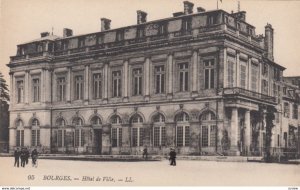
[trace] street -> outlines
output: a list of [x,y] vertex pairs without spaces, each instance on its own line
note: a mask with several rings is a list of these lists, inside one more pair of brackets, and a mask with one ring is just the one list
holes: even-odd
[[177,166],[170,166],[167,160],[161,161],[122,162],[110,161],[112,162],[105,161],[101,162],[97,161],[82,161],[60,160],[38,160],[38,168],[31,167],[31,160],[25,168],[18,167],[13,167],[14,161],[14,157],[0,157],[0,185],[5,186],[50,186],[54,185],[67,186],[76,186],[80,185],[85,186],[138,186],[136,185],[158,186],[230,186],[300,186],[300,165],[271,164],[260,163],[234,162],[195,161],[189,161],[177,160]]

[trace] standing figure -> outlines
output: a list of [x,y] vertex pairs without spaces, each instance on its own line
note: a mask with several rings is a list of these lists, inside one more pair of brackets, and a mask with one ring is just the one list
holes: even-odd
[[169,155],[170,166],[171,165],[176,166],[176,154],[175,149],[171,148]]
[[16,167],[16,164],[18,168],[19,166],[20,152],[18,148],[14,151],[14,156],[15,160],[14,167]]
[[143,158],[147,159],[148,154],[147,149],[147,148],[146,146],[143,150]]
[[25,167],[26,161],[26,155],[25,148],[22,148],[20,155],[21,161],[21,167]]
[[36,149],[34,149],[31,154],[32,160],[32,167],[37,167],[37,161],[38,153]]
[[28,149],[26,147],[25,149],[25,155],[26,165],[27,165],[29,161],[30,153]]

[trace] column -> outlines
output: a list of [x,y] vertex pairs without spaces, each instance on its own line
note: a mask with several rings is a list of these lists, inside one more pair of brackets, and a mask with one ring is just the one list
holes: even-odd
[[[53,83],[52,87],[53,86],[56,86],[55,81],[53,81],[53,69],[49,70],[45,70],[45,90],[46,88],[45,93],[46,91],[45,96],[45,101],[46,103],[49,102],[47,103],[51,102],[51,95],[52,97],[54,96],[53,91],[51,92],[51,83]],[[50,94],[52,93],[52,95]]]
[[30,89],[29,89],[30,87],[29,82],[30,84],[29,77],[29,71],[27,71],[29,70],[25,71],[25,76],[24,87],[25,95],[24,99],[24,103],[28,104],[29,102],[30,96],[29,98],[30,94]]
[[103,124],[102,137],[102,154],[111,154],[111,125],[109,124],[105,124],[104,126]]
[[9,147],[10,151],[14,151],[13,150],[16,145],[16,130],[15,128],[11,128],[10,126],[9,131]]
[[251,87],[251,80],[252,82],[251,77],[251,65],[252,63],[251,58],[252,60],[251,56],[248,56],[248,68],[247,66],[248,70],[248,74],[247,72],[248,75],[247,80],[248,78],[247,82],[248,86],[247,87],[248,90],[252,90]]
[[250,115],[250,110],[246,110],[245,115],[245,135],[244,140],[246,148],[247,153],[251,153],[248,151],[250,151],[251,139],[251,130]]
[[45,68],[42,68],[41,73],[41,77],[39,78],[41,78],[40,93],[40,102],[44,103],[45,101],[45,93],[46,95],[45,86]]
[[144,70],[145,70],[144,74],[145,78],[145,101],[149,101],[150,99],[150,92],[149,94],[150,90],[149,91],[150,87],[150,59],[148,56],[145,61],[145,65],[143,66],[145,66]]
[[67,82],[66,97],[67,102],[70,103],[71,101],[71,67],[68,67]]
[[14,87],[15,89],[14,78],[14,73],[12,72],[8,73],[10,74],[10,99],[11,105],[10,103],[11,106],[14,105],[15,101],[14,103],[14,96],[15,92]]
[[238,50],[236,53],[236,87],[240,87],[240,61],[239,56],[240,52]]
[[84,103],[87,104],[88,104],[89,98],[89,65],[85,65],[85,70],[84,79],[85,77],[84,84]]
[[108,63],[107,61],[104,65],[104,97],[103,102],[106,103],[107,103],[108,99]]
[[173,95],[173,54],[171,53],[169,53],[168,57],[168,61],[167,66],[168,64],[168,88],[167,95],[168,99],[171,99]]
[[192,97],[193,97],[197,96],[198,92],[197,87],[198,74],[197,76],[198,70],[198,51],[196,50],[193,51],[192,64]]
[[175,137],[176,139],[175,133],[175,129],[176,127],[174,122],[166,122],[165,125],[166,129],[165,127],[166,131],[166,146],[169,147],[175,146]]
[[124,79],[123,82],[124,80],[123,84],[124,88],[123,102],[128,102],[128,82],[129,84],[128,75],[128,60],[125,60],[123,66]]
[[223,52],[224,54],[223,58],[224,56],[224,64],[223,62],[224,66],[224,73],[223,71],[224,75],[223,80],[223,84],[224,88],[228,87],[228,75],[227,60],[227,48],[224,48]]
[[261,82],[262,70],[262,62],[260,59],[259,64],[259,70],[258,74],[259,72],[258,76],[259,74],[258,79],[258,92],[261,93],[262,93],[261,88],[261,84],[262,86]]
[[231,138],[230,136],[231,148],[232,150],[238,154],[235,155],[239,155],[238,146],[238,109],[236,108],[232,108],[231,119]]

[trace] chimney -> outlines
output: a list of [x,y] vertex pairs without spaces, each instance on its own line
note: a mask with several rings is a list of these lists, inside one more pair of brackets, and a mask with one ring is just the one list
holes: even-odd
[[50,33],[48,32],[43,32],[39,35],[41,35],[41,38],[48,36],[49,36]]
[[139,10],[137,10],[137,24],[141,24],[147,22],[147,13],[143,11]]
[[197,7],[197,12],[200,13],[207,11],[202,7]]
[[73,35],[73,30],[68,28],[64,28],[63,31],[63,37],[69,37]]
[[274,61],[273,53],[274,43],[273,37],[274,31],[271,24],[267,23],[267,25],[265,27],[265,36],[264,40],[265,48],[267,54],[267,58],[272,61]]
[[186,1],[182,2],[184,3],[184,13],[185,15],[193,13],[193,8],[194,4],[188,1]]
[[111,20],[106,18],[101,18],[101,31],[111,30],[110,29]]

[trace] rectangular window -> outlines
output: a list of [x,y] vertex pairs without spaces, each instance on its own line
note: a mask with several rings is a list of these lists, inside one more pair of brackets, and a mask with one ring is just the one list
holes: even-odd
[[66,99],[66,82],[65,77],[61,77],[57,78],[57,100],[60,101],[65,101]]
[[33,102],[39,102],[40,100],[40,80],[36,78],[32,80],[32,84],[33,96]]
[[154,76],[155,74],[154,80],[155,78],[155,92],[156,94],[160,94],[165,93],[165,73],[164,66],[155,66],[154,71],[155,71]]
[[121,79],[122,81],[121,76],[121,71],[113,71],[112,74],[112,96],[115,97],[121,97]]
[[204,77],[205,89],[210,89],[214,88],[214,59],[209,59],[211,60],[205,60],[204,63]]
[[189,83],[188,78],[189,80],[188,73],[189,73],[188,68],[188,63],[182,63],[180,64],[179,65],[179,91],[182,92],[188,91],[188,87]]
[[246,89],[246,64],[241,63],[240,68],[240,87]]
[[39,146],[40,144],[40,130],[32,130],[31,133],[31,142],[32,140],[31,145],[34,146]]
[[18,147],[23,147],[24,145],[24,130],[17,130],[17,136],[16,143]]
[[122,128],[112,128],[112,147],[121,147],[122,145]]
[[268,81],[264,79],[262,81],[262,93],[268,95],[268,91],[269,89],[268,85]]
[[142,95],[142,74],[143,76],[142,69],[140,68],[136,68],[132,70],[133,74],[133,94],[134,96],[138,95]]
[[139,128],[139,146],[143,146],[144,145],[143,141],[145,136],[145,129],[143,128]]
[[176,135],[177,135],[176,141],[177,143],[177,147],[182,147],[183,145],[183,126],[177,126],[177,131]]
[[74,136],[75,142],[75,147],[79,147],[80,143],[80,129],[76,129],[75,132],[75,138]]
[[24,101],[24,81],[22,80],[18,80],[16,84],[17,90],[17,103],[23,103]]
[[63,143],[63,130],[58,130],[57,137],[57,146],[59,147],[63,147],[64,146]]
[[159,126],[155,127],[153,129],[153,143],[155,147],[164,146],[165,146],[166,134],[165,127]]
[[259,91],[258,90],[257,85],[258,87],[258,65],[254,64],[251,64],[251,90],[255,92]]
[[83,76],[81,75],[77,75],[79,76],[75,76],[75,100],[79,100],[83,99]]
[[217,130],[216,132],[216,126],[215,125],[211,125],[210,128],[210,145],[211,147],[215,147],[216,145],[216,134]]
[[191,29],[191,24],[192,26],[191,19],[192,18],[186,18],[188,19],[183,19],[182,22],[182,31],[190,31]]
[[234,87],[234,74],[235,68],[234,70],[235,63],[234,58],[228,58],[227,70],[227,74],[228,86],[230,88]]
[[97,74],[93,74],[93,98],[96,99],[101,99],[102,97],[102,74],[100,73],[95,73]]
[[202,147],[208,147],[208,126],[202,126]]
[[293,119],[298,119],[298,106],[299,105],[295,104],[293,106]]

